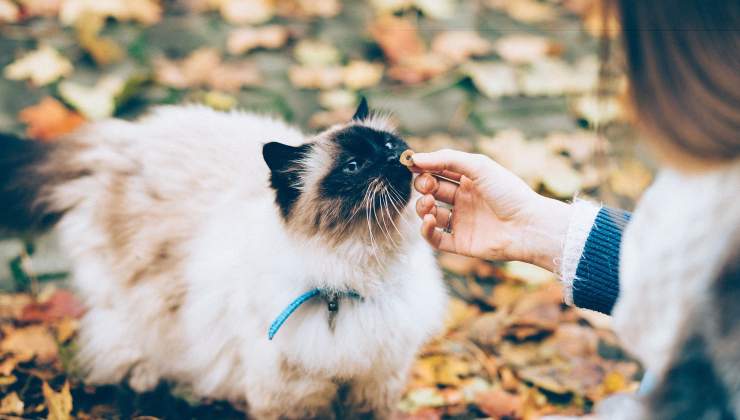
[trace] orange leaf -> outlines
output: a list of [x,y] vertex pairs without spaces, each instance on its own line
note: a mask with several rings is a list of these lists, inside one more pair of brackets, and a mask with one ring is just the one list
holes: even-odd
[[28,136],[37,139],[46,141],[53,140],[65,134],[72,132],[85,122],[85,119],[79,114],[66,108],[63,104],[51,97],[45,97],[38,104],[22,109],[19,115],[19,120],[28,125],[26,132]]

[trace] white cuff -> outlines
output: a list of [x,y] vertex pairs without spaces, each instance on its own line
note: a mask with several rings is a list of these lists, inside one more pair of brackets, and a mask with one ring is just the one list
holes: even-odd
[[563,283],[564,291],[564,299],[567,304],[573,305],[573,284],[586,241],[601,207],[585,200],[575,199],[572,213],[563,245],[562,256],[561,260],[558,266],[558,275]]

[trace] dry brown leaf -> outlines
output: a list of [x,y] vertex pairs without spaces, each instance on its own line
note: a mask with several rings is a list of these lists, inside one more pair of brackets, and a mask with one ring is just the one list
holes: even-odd
[[7,319],[14,319],[20,316],[24,307],[32,301],[32,299],[28,294],[18,293],[0,293],[0,320]]
[[7,415],[22,415],[24,411],[24,402],[21,400],[16,392],[12,392],[4,397],[0,402],[0,414]]
[[494,418],[519,418],[522,411],[524,401],[521,396],[512,394],[500,389],[491,389],[491,390],[478,394],[476,398],[476,405],[486,414]]
[[258,67],[251,61],[222,62],[221,58],[217,50],[210,48],[202,48],[194,51],[182,60],[174,61],[161,57],[155,60],[155,76],[158,82],[164,85],[182,89],[203,86],[219,90],[230,91],[237,90],[244,86],[252,86],[260,83],[262,79]]
[[277,3],[277,12],[280,16],[284,16],[290,18],[309,18],[314,17],[329,18],[338,15],[342,9],[342,3],[338,0],[282,0]]
[[214,68],[208,77],[205,82],[206,86],[217,90],[226,91],[237,91],[243,87],[248,86],[255,86],[260,84],[262,80],[261,74],[256,64],[250,61],[240,61],[236,62],[230,62],[224,63]]
[[286,27],[279,25],[268,25],[260,27],[247,27],[235,29],[228,35],[227,42],[227,51],[231,54],[237,55],[246,53],[256,48],[275,49],[283,47],[287,42],[290,37],[290,33]]
[[52,17],[58,15],[63,0],[16,0],[23,8],[24,14],[30,16],[43,16]]
[[48,298],[41,301],[29,303],[23,310],[19,320],[26,322],[41,322],[48,323],[58,321],[67,318],[78,318],[82,316],[85,310],[80,300],[72,293],[66,290],[56,290]]
[[4,337],[0,342],[0,352],[5,353],[13,353],[20,361],[28,361],[35,357],[40,363],[44,363],[52,361],[57,357],[58,350],[56,342],[46,326],[42,325],[33,325],[24,328],[12,329],[6,333]]
[[379,45],[390,62],[394,64],[407,60],[413,57],[421,56],[426,53],[426,48],[422,39],[418,33],[418,29],[410,20],[394,17],[390,15],[386,15],[377,19],[370,25],[369,30],[373,38]]
[[465,301],[457,298],[451,298],[448,304],[447,315],[445,321],[445,330],[450,331],[459,327],[471,320],[476,318],[480,313],[478,308],[472,305],[467,304]]
[[434,78],[449,71],[451,67],[451,63],[443,57],[436,54],[426,54],[422,55],[412,56],[393,66],[388,71],[388,77],[406,84],[414,84],[426,81]]
[[65,382],[62,388],[59,392],[54,391],[45,381],[42,387],[45,402],[48,412],[47,420],[70,420],[73,406],[72,397],[70,393],[70,387],[69,382]]
[[432,51],[438,55],[443,56],[456,63],[461,63],[472,57],[482,56],[487,54],[491,51],[492,47],[491,43],[474,31],[448,31],[442,32],[435,36],[432,42]]
[[53,140],[61,136],[72,132],[85,123],[85,119],[79,114],[66,108],[62,103],[51,97],[45,97],[38,104],[22,109],[19,115],[19,120],[28,125],[26,133],[30,138],[48,141]]

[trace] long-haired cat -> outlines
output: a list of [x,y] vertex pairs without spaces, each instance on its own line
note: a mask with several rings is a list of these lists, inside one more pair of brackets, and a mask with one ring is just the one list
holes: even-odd
[[155,108],[151,114],[134,122],[113,119],[94,123],[54,145],[5,137],[0,140],[0,224],[17,229],[56,225],[65,250],[73,260],[73,282],[88,308],[80,329],[79,358],[89,383],[116,383],[126,379],[136,391],[150,390],[163,380],[189,387],[195,395],[246,404],[249,414],[260,419],[330,417],[338,400],[352,412],[387,417],[398,400],[416,351],[441,325],[447,296],[431,250],[419,237],[410,206],[411,174],[398,160],[406,145],[386,119],[369,114],[364,99],[353,120],[311,137],[273,118],[242,112],[223,113],[197,106]]

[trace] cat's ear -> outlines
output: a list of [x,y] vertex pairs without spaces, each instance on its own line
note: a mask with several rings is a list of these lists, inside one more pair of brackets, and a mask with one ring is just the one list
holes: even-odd
[[281,213],[286,220],[289,217],[291,209],[300,196],[300,186],[302,181],[299,176],[300,170],[303,165],[302,161],[310,151],[312,145],[306,144],[295,147],[276,142],[271,142],[264,145],[262,151],[263,157],[271,172],[270,179],[271,187],[275,190],[276,198],[276,203],[280,209]]
[[284,172],[297,164],[299,160],[306,156],[308,144],[296,147],[277,142],[271,142],[264,145],[262,151],[263,157],[266,163],[272,172]]
[[360,103],[353,117],[351,118],[354,120],[363,120],[367,118],[369,114],[369,109],[367,101],[364,95],[361,99]]

